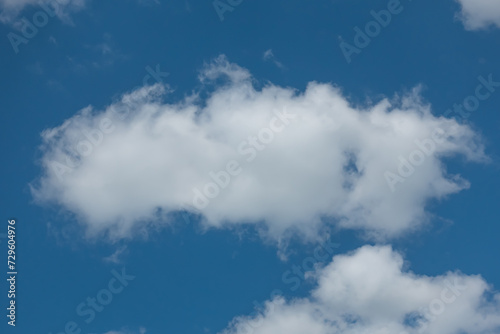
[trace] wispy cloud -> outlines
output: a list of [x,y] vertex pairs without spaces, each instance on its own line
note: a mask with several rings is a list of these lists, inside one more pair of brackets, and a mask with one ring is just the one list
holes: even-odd
[[127,246],[122,246],[118,248],[117,248],[115,252],[112,254],[104,258],[103,259],[104,262],[112,263],[114,264],[118,264],[122,263],[122,261],[121,257],[125,254],[127,253]]
[[282,63],[277,60],[271,48],[270,50],[266,50],[263,55],[263,60],[266,61],[270,61],[274,63],[277,67],[283,70],[287,68],[282,64]]
[[500,1],[492,0],[457,0],[461,6],[461,11],[458,15],[458,17],[463,23],[468,30],[475,30],[484,29],[493,26],[500,27]]

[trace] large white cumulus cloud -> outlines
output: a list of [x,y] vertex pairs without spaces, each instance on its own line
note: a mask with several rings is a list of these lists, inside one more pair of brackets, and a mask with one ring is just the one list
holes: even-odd
[[495,26],[500,27],[500,1],[494,0],[456,0],[461,4],[462,8],[461,12],[459,16],[468,30],[475,30],[485,28],[492,25]]
[[286,301],[280,297],[268,301],[264,310],[254,317],[242,316],[235,318],[222,334],[271,334],[278,333],[301,334],[406,334],[426,333],[431,334],[457,334],[462,333],[475,334],[498,333],[500,329],[500,294],[492,292],[491,287],[479,276],[470,276],[455,272],[433,277],[418,275],[403,270],[403,257],[387,246],[365,246],[351,254],[335,256],[332,263],[313,274],[319,284],[309,298]]
[[[428,200],[445,197],[469,186],[457,175],[448,175],[440,158],[460,153],[470,160],[481,160],[485,156],[473,130],[450,119],[432,116],[429,106],[420,103],[417,93],[390,101],[386,99],[374,105],[359,107],[351,106],[339,89],[331,85],[311,82],[304,93],[270,84],[259,90],[255,89],[248,71],[230,63],[221,56],[205,68],[199,78],[203,84],[217,83],[218,87],[205,100],[192,95],[177,103],[162,103],[163,87],[157,85],[136,90],[101,111],[87,108],[58,127],[43,131],[43,174],[33,188],[34,197],[41,202],[56,203],[77,215],[91,233],[109,231],[115,237],[126,236],[147,222],[166,220],[169,213],[184,210],[203,215],[206,226],[219,227],[245,223],[265,226],[270,236],[278,238],[293,230],[313,238],[325,219],[345,228],[362,229],[373,236],[390,237],[418,228],[427,220],[425,205]],[[419,166],[402,168],[401,161],[419,158]],[[387,181],[388,173],[393,176],[392,190]]]

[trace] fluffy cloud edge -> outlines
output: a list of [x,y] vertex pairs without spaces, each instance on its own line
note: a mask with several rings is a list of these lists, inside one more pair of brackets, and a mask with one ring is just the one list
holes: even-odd
[[461,5],[461,11],[455,15],[464,25],[467,30],[479,30],[486,29],[490,27],[495,27],[500,28],[500,2],[493,0],[455,0]]
[[335,256],[329,265],[310,274],[317,281],[317,287],[311,291],[309,297],[286,300],[282,297],[276,297],[264,303],[265,307],[248,316],[236,316],[220,334],[266,334],[279,333],[302,334],[325,334],[329,333],[342,334],[415,334],[419,333],[440,334],[450,334],[465,333],[474,334],[493,333],[500,329],[500,296],[481,276],[452,272],[437,276],[418,275],[409,271],[403,270],[403,256],[388,246],[365,246],[349,254]]

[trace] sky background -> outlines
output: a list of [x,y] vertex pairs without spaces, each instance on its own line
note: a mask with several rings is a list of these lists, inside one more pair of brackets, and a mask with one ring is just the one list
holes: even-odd
[[[339,46],[341,39],[353,45],[354,28],[371,20],[370,11],[386,9],[388,1],[347,1],[245,0],[220,19],[211,1],[187,0],[153,1],[105,1],[87,1],[84,8],[67,11],[66,17],[52,17],[16,54],[6,35],[11,32],[20,33],[15,22],[24,16],[31,21],[39,6],[28,6],[0,26],[1,147],[2,151],[0,207],[3,224],[0,233],[6,233],[7,219],[15,218],[17,222],[17,327],[11,329],[2,313],[1,333],[61,333],[68,321],[77,321],[83,333],[107,333],[111,331],[184,334],[218,333],[225,329],[232,318],[253,312],[256,304],[269,299],[273,290],[279,289],[286,299],[307,296],[316,283],[306,280],[294,291],[282,278],[283,273],[313,254],[317,244],[294,236],[289,242],[284,260],[275,241],[260,237],[254,226],[240,229],[202,229],[196,216],[179,214],[173,224],[149,229],[147,238],[139,235],[111,242],[103,236],[87,238],[82,234],[83,223],[57,205],[37,205],[29,188],[42,174],[40,144],[42,130],[56,127],[90,104],[101,110],[125,93],[142,86],[149,70],[158,67],[169,74],[162,79],[173,91],[166,97],[167,102],[177,101],[199,89],[198,75],[204,64],[224,53],[229,61],[250,70],[258,88],[269,82],[303,91],[310,81],[336,84],[353,105],[362,105],[403,94],[420,85],[422,98],[432,106],[432,115],[439,116],[474,92],[480,75],[500,80],[500,29],[494,25],[470,31],[457,16],[462,6],[457,1],[400,1],[404,9],[348,64]],[[444,158],[448,171],[462,176],[470,182],[470,188],[440,200],[430,199],[426,208],[432,215],[430,223],[420,230],[377,243],[390,245],[404,255],[405,265],[417,274],[433,276],[457,269],[467,275],[480,275],[495,288],[500,287],[498,204],[499,192],[500,88],[465,120],[454,114],[459,122],[468,124],[483,137],[490,163],[466,163],[462,157]],[[107,286],[116,269],[136,277],[88,324],[75,311],[76,306]],[[331,232],[326,239],[338,245],[334,254],[343,254],[376,241],[364,238],[358,231]],[[5,279],[0,285],[2,306],[7,304]],[[0,238],[1,255],[7,257],[6,238]],[[114,261],[108,259],[113,253],[119,255]]]

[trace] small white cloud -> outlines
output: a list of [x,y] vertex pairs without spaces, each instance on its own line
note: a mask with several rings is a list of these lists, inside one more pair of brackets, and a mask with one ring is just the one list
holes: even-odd
[[477,30],[486,28],[492,26],[500,27],[500,1],[496,0],[457,0],[461,5],[462,9],[458,16],[468,30]]
[[102,261],[110,263],[117,264],[121,263],[121,256],[126,253],[127,248],[126,246],[122,246],[118,248],[117,248],[115,252],[109,256],[102,259],[104,260]]
[[198,77],[201,83],[205,83],[210,82],[222,77],[226,77],[230,80],[232,84],[239,84],[245,82],[251,78],[251,75],[248,70],[244,69],[233,63],[228,62],[225,56],[221,55],[209,63],[205,63],[203,69]]
[[263,56],[264,60],[269,60],[273,58],[274,56],[273,51],[272,53],[272,49],[270,49],[265,51]]
[[264,61],[272,61],[277,67],[281,69],[285,69],[285,67],[282,63],[277,60],[273,53],[272,49],[271,49],[264,51],[263,57]]
[[315,273],[318,286],[311,292],[310,297],[286,301],[280,297],[267,301],[264,309],[256,316],[240,316],[235,318],[221,334],[270,334],[274,333],[307,334],[417,334],[498,333],[500,329],[500,294],[494,293],[489,285],[479,276],[470,276],[457,272],[451,272],[438,276],[426,276],[403,271],[403,257],[386,246],[364,246],[351,254],[335,256],[331,264]]

